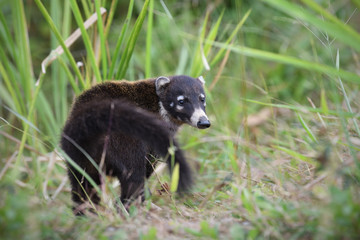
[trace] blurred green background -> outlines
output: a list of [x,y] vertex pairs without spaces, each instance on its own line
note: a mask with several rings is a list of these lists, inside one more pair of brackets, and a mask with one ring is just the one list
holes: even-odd
[[[133,239],[193,238],[236,239],[356,239],[360,234],[360,162],[359,98],[360,68],[360,1],[320,0],[285,1],[281,0],[246,1],[239,0],[185,1],[140,0],[128,1],[114,0],[92,1],[88,0],[16,1],[1,0],[0,7],[0,239]],[[143,205],[133,206],[128,215],[116,212],[113,201],[119,191],[108,178],[104,195],[108,199],[97,213],[84,218],[75,218],[71,211],[70,190],[63,157],[58,145],[61,131],[75,96],[96,83],[110,79],[134,79],[183,74],[195,77],[202,75],[206,79],[207,109],[212,125],[210,129],[203,131],[184,126],[178,136],[197,175],[197,180],[192,193],[182,198],[157,194],[161,183],[169,181],[168,174],[151,178],[148,183],[154,195]],[[80,34],[64,53],[52,50],[65,43],[69,36],[79,27]],[[94,14],[95,20],[86,31],[84,22]],[[106,14],[101,15],[101,7],[107,10]]]

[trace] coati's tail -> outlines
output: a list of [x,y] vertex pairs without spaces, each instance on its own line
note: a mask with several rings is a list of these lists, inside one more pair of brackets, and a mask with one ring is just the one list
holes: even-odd
[[66,153],[68,149],[73,149],[74,145],[67,140],[65,136],[71,139],[79,145],[82,146],[87,143],[91,139],[96,138],[108,132],[117,132],[136,137],[146,142],[160,157],[166,158],[171,172],[171,157],[168,150],[171,145],[175,146],[175,163],[179,163],[180,171],[178,191],[188,191],[192,183],[192,177],[191,170],[183,154],[176,141],[172,137],[166,122],[160,119],[151,113],[136,107],[132,104],[122,100],[117,100],[103,99],[105,100],[96,101],[80,106],[76,106],[76,111],[73,111],[64,128],[61,143],[63,149]]

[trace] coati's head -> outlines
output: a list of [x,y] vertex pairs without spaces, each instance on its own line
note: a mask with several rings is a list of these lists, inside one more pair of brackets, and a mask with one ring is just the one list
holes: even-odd
[[178,125],[185,123],[197,128],[204,129],[210,127],[210,122],[205,112],[206,101],[203,86],[205,82],[202,77],[196,78],[197,79],[187,76],[174,76],[170,77],[158,77],[155,82],[156,88],[156,92],[159,98],[160,112],[162,116],[165,120],[169,120]]

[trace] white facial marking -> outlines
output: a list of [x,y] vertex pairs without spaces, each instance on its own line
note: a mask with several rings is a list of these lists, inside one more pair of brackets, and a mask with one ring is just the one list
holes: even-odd
[[171,102],[170,105],[170,107],[173,107],[174,106],[174,102]]
[[[205,95],[204,94],[200,94],[200,97],[203,99],[205,99]],[[206,101],[205,102],[204,100],[203,105],[206,106]]]
[[183,100],[186,98],[182,95],[179,95],[177,98],[178,101]]
[[185,107],[178,105],[177,104],[176,109],[180,111],[181,110]]
[[197,127],[197,123],[198,123],[201,117],[206,117],[204,118],[208,119],[207,115],[205,113],[201,108],[196,108],[198,109],[195,109],[190,119],[190,122],[192,126]]
[[[182,101],[186,98],[182,95],[179,95],[177,98],[178,103],[180,101]],[[176,105],[176,109],[179,111],[181,111],[184,107],[181,105]]]
[[170,122],[170,121],[167,110],[165,109],[162,103],[163,102],[159,102],[160,112],[160,114],[162,117],[166,122]]

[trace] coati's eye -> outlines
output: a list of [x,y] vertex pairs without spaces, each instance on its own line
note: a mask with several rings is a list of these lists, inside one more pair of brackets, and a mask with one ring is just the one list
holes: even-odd
[[200,93],[199,100],[204,103],[205,101],[205,97],[202,93],[201,95]]
[[178,105],[182,106],[185,102],[184,99],[185,99],[184,96],[181,95],[177,97]]

